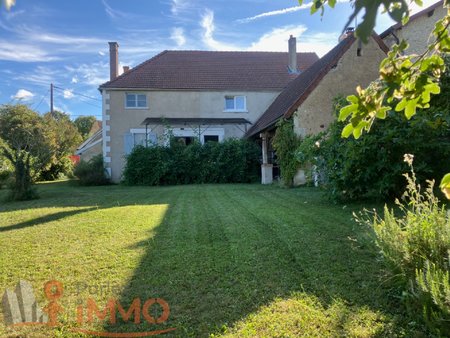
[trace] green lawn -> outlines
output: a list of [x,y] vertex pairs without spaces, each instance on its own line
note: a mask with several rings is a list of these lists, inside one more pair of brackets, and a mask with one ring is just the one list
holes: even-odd
[[[171,314],[164,324],[139,324],[121,323],[113,325],[98,321],[93,325],[83,324],[82,328],[110,332],[148,331],[177,328],[165,336],[196,337],[220,336],[235,337],[291,337],[306,336],[323,337],[350,336],[359,337],[416,335],[388,284],[383,279],[383,272],[377,251],[369,235],[370,230],[352,221],[352,210],[360,210],[362,205],[331,205],[316,189],[304,188],[291,190],[255,185],[199,185],[155,188],[114,186],[86,188],[73,186],[67,183],[40,184],[41,199],[28,202],[1,204],[0,212],[0,289],[13,288],[20,278],[31,281],[41,305],[48,304],[41,288],[46,281],[56,279],[64,284],[64,293],[60,301],[65,311],[58,317],[61,324],[56,330],[30,328],[12,329],[0,324],[0,336],[56,336],[68,337],[81,336],[71,331],[78,328],[75,309],[78,304],[86,305],[87,298],[92,297],[102,310],[109,298],[116,297],[126,310],[134,298],[163,298],[169,303]],[[158,312],[157,305],[150,312]],[[0,191],[0,199],[6,194]]]

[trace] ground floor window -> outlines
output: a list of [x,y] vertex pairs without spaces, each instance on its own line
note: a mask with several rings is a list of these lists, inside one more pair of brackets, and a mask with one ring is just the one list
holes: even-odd
[[210,128],[206,126],[204,128],[203,125],[200,129],[194,128],[175,128],[171,129],[171,132],[175,138],[184,144],[188,145],[192,143],[196,140],[199,141],[203,144],[207,142],[222,142],[224,138],[224,128]]
[[219,136],[217,135],[205,135],[203,136],[204,142],[204,143],[211,142],[219,142]]

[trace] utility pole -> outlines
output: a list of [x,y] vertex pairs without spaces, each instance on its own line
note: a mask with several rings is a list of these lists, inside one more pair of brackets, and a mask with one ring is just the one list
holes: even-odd
[[52,82],[50,85],[50,108],[51,116],[54,117],[54,112],[53,95],[53,91],[54,87]]

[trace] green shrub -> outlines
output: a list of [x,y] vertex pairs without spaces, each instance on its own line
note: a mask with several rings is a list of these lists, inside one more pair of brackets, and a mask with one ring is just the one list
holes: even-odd
[[67,156],[59,159],[59,160],[52,163],[46,168],[40,171],[39,174],[38,180],[43,181],[53,181],[65,177],[69,177],[73,175],[74,166],[72,162],[68,156]]
[[123,183],[131,185],[165,185],[188,184],[217,183],[244,183],[257,181],[259,177],[259,162],[260,150],[257,145],[246,140],[229,139],[220,143],[208,142],[202,146],[198,141],[186,146],[172,139],[169,147],[157,145],[150,147],[136,146],[128,157],[123,176]]
[[[396,203],[400,210],[401,215],[397,217],[395,211],[385,206],[384,211],[384,217],[376,216],[370,222],[376,235],[376,241],[395,279],[400,283],[403,291],[403,297],[407,303],[408,307],[415,315],[422,314],[426,324],[438,335],[450,336],[450,282],[449,278],[450,266],[450,217],[444,206],[440,205],[438,200],[433,193],[433,182],[429,181],[425,192],[421,191],[411,164],[412,175],[405,174],[408,183],[406,191],[401,202],[397,198]],[[406,159],[412,164],[412,157]]]
[[12,179],[13,174],[13,170],[11,166],[8,164],[7,164],[6,160],[2,160],[0,157],[0,189],[8,185],[8,181]]
[[88,161],[81,161],[75,166],[73,174],[77,178],[80,185],[90,186],[101,185],[105,185],[110,183],[106,172],[104,166],[103,159],[102,155],[97,155]]
[[296,151],[300,143],[300,138],[295,133],[293,129],[293,121],[291,120],[281,119],[277,124],[277,128],[273,140],[273,146],[277,155],[277,161],[280,167],[281,174],[281,178],[285,186],[292,186],[294,178],[299,168],[299,164],[296,158]]
[[[423,182],[427,179],[434,179],[439,180],[448,170],[448,161],[442,160],[450,157],[450,112],[429,110],[421,112],[409,120],[397,113],[392,113],[384,120],[375,120],[370,132],[357,140],[353,138],[342,138],[341,134],[344,124],[337,121],[331,124],[325,132],[314,136],[309,136],[305,139],[297,150],[297,158],[299,162],[309,161],[317,166],[317,170],[323,178],[322,184],[330,198],[337,200],[357,200],[363,198],[384,199],[398,197],[398,192],[403,190],[404,181],[402,175],[408,168],[402,159],[404,153],[416,154],[415,165],[416,172],[419,182]],[[340,108],[339,101],[335,108],[338,112]]]

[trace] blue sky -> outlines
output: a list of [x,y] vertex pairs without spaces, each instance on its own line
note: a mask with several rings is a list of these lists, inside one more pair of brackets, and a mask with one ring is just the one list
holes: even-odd
[[[300,7],[297,0],[134,0],[78,0],[74,1],[58,0],[16,0],[16,4],[8,12],[3,5],[0,9],[0,104],[22,102],[42,113],[49,110],[49,87],[52,82],[58,87],[55,91],[55,108],[67,112],[74,118],[80,115],[94,115],[101,118],[101,98],[97,89],[100,84],[108,80],[109,68],[108,41],[116,41],[120,44],[119,53],[120,66],[135,66],[165,49],[212,50],[257,50],[286,51],[290,33],[298,38],[298,51],[313,51],[321,56],[335,45],[350,12],[349,0],[341,0],[334,10],[327,10],[323,18],[318,15],[310,16],[308,5]],[[377,31],[381,32],[393,23],[383,15],[377,22]],[[427,6],[437,1],[425,0],[423,5]]]

